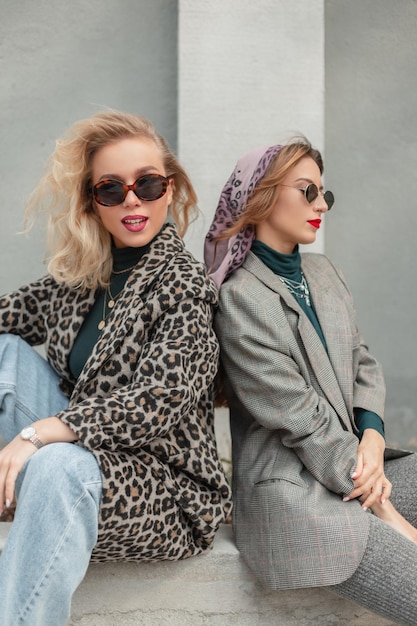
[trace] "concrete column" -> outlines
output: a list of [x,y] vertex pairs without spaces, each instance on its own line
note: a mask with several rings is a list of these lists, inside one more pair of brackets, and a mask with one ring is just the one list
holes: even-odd
[[[316,147],[323,149],[324,139],[324,9],[322,0],[260,0],[254,2],[247,0],[215,0],[196,2],[192,0],[179,0],[178,85],[179,107],[178,136],[179,155],[196,186],[203,216],[191,230],[186,241],[196,256],[202,258],[203,239],[211,221],[221,189],[241,154],[258,145],[278,143],[300,133],[306,134]],[[322,249],[321,238],[314,249]]]
[[[295,134],[304,133],[320,151],[324,145],[324,8],[322,0],[257,0],[211,0],[207,1],[179,0],[178,81],[178,147],[180,159],[189,172],[197,190],[202,217],[190,228],[186,238],[189,249],[202,260],[204,236],[211,222],[221,190],[239,157],[254,146],[284,142]],[[216,433],[221,457],[225,460],[225,468],[230,469],[230,437],[226,410],[222,409],[216,415]],[[322,230],[316,243],[310,250],[323,251]]]

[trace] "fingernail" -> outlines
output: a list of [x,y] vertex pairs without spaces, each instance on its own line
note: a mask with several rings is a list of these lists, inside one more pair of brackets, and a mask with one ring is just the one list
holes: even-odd
[[367,511],[368,509],[368,507],[364,506],[362,507],[364,511]]
[[11,503],[9,499],[6,499],[5,505],[6,503],[6,508],[10,508],[10,505]]
[[357,472],[353,472],[351,475],[351,478],[356,478],[357,474]]
[[342,501],[345,502],[349,501],[351,499],[347,496],[345,496]]
[[383,504],[387,501],[386,500],[384,497],[381,501],[382,505]]

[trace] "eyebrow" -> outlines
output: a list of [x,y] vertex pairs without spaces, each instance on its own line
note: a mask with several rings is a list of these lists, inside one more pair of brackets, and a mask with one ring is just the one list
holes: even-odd
[[[160,173],[157,167],[152,165],[148,165],[135,170],[134,174],[135,180],[144,174],[152,172],[156,172]],[[122,180],[123,177],[118,174],[114,173],[110,173],[104,174],[99,178],[99,181],[103,180],[110,179]]]
[[[308,178],[304,177],[300,177],[294,181],[295,183],[300,182],[305,182],[315,184],[314,181]],[[322,190],[323,190],[323,185],[320,185],[319,189]]]

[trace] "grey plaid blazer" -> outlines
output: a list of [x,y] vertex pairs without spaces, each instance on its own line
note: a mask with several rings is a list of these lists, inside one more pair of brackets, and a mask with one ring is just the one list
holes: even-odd
[[[353,406],[368,409],[383,417],[385,396],[385,387],[380,366],[370,354],[357,329],[352,297],[341,275],[324,255],[302,254],[302,268],[308,282],[319,321],[327,342],[327,353],[308,318],[276,275],[251,252],[243,265],[222,287],[215,326],[221,345],[225,389],[230,409],[233,449],[234,526],[237,545],[245,560],[263,584],[272,589],[306,587],[337,584],[351,576],[359,564],[366,546],[369,529],[369,513],[363,511],[358,501],[343,502],[342,497],[354,488],[350,474],[355,466],[358,441],[353,416]],[[387,451],[386,458],[405,455],[404,451]]]

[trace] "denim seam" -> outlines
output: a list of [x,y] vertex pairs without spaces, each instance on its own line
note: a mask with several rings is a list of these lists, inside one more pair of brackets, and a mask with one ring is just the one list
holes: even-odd
[[19,410],[30,418],[32,422],[37,420],[39,419],[37,415],[29,409],[26,405],[22,404],[19,400],[16,399],[15,405]]
[[36,597],[39,597],[42,590],[45,587],[58,556],[62,549],[62,548],[68,540],[69,531],[74,519],[75,513],[79,505],[89,494],[83,493],[74,505],[72,509],[68,523],[62,535],[61,539],[46,565],[45,572],[38,584],[38,586],[32,592],[25,607],[22,608],[17,618],[16,626],[23,623],[24,625],[27,615],[31,613],[31,608]]

